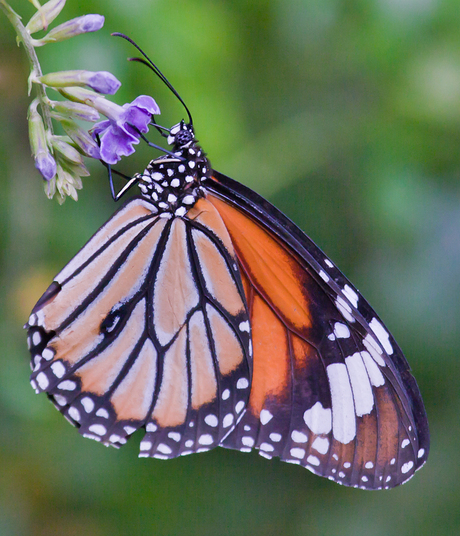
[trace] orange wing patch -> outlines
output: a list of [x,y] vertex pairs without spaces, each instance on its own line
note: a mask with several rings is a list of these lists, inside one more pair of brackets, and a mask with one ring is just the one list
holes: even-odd
[[270,300],[285,323],[297,331],[305,333],[311,323],[308,298],[303,291],[303,287],[301,283],[305,277],[305,271],[292,255],[287,252],[270,233],[253,222],[239,211],[210,194],[207,199],[216,207],[223,219],[228,230],[243,270],[261,293],[270,296]]

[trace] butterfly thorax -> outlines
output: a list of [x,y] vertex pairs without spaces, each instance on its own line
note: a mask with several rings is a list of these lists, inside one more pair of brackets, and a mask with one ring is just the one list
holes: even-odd
[[204,179],[209,178],[211,174],[211,168],[205,154],[195,139],[192,126],[182,122],[171,128],[168,138],[168,143],[172,148],[174,156],[166,155],[153,160],[148,165],[143,174],[139,174],[139,187],[143,196],[155,205],[160,216],[168,218],[175,216],[184,216],[188,211],[204,193],[201,183]]

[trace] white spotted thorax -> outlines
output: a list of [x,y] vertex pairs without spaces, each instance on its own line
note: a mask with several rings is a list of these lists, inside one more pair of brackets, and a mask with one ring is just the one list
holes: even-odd
[[167,140],[177,158],[166,155],[151,161],[148,165],[143,174],[138,174],[139,181],[138,185],[143,196],[155,205],[161,217],[170,218],[174,216],[184,216],[187,212],[204,193],[201,183],[204,179],[209,178],[211,174],[210,165],[203,151],[196,141],[192,125],[182,122],[172,127]]

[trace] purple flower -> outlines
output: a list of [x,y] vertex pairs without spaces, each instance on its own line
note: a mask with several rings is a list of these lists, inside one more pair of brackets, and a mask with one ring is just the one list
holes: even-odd
[[111,104],[110,109],[104,110],[99,107],[99,111],[107,116],[108,120],[97,123],[92,130],[92,136],[97,142],[98,136],[100,141],[100,158],[105,162],[112,165],[117,163],[123,156],[127,156],[135,152],[133,145],[139,143],[140,133],[146,133],[153,114],[160,115],[160,109],[152,97],[143,95],[136,98],[132,103],[123,105],[122,107]]

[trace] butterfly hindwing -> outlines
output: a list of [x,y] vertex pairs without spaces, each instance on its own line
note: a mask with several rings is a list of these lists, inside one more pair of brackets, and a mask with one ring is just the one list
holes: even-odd
[[217,173],[217,181],[207,183],[210,201],[217,207],[229,231],[239,262],[250,314],[254,352],[253,382],[247,411],[236,428],[222,443],[225,447],[247,451],[257,447],[264,457],[277,456],[286,461],[305,466],[313,472],[343,484],[370,489],[392,487],[406,481],[425,461],[428,454],[428,438],[426,418],[418,389],[400,350],[372,309],[346,279],[307,237],[273,207],[249,190]]
[[58,408],[84,435],[118,447],[138,428],[145,427],[147,432],[141,444],[141,455],[165,458],[212,448],[234,427],[247,403],[251,378],[250,333],[245,299],[232,245],[221,219],[211,204],[201,199],[187,218],[160,218],[151,203],[135,197],[116,213],[61,272],[34,308],[28,324],[33,370],[31,381],[38,391],[46,391]]

